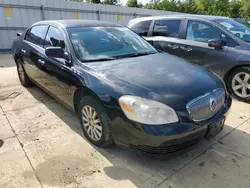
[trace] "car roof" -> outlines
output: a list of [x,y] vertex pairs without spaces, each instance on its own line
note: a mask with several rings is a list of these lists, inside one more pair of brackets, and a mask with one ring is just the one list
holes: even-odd
[[66,28],[71,27],[123,27],[119,24],[109,22],[93,20],[50,20],[48,21],[40,21],[34,24],[33,26],[35,25],[46,24],[51,25],[49,24],[58,25]]
[[184,14],[172,14],[168,15],[158,16],[154,16],[146,17],[136,18],[130,21],[135,22],[137,22],[149,20],[167,19],[171,18],[176,19],[180,18],[193,19],[193,18],[200,19],[214,20],[219,19],[229,19],[231,18],[220,16],[203,15]]

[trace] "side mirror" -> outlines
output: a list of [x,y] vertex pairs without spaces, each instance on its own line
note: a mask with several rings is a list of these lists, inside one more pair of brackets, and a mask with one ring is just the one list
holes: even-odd
[[208,41],[208,46],[210,47],[214,47],[216,49],[222,49],[225,44],[225,41],[220,39],[212,39]]
[[22,34],[23,33],[17,33],[17,35],[19,38]]
[[60,47],[48,47],[45,49],[45,53],[48,57],[53,58],[62,58],[66,60],[67,62],[68,64],[70,59],[69,56],[70,55],[66,52],[64,52],[64,50]]

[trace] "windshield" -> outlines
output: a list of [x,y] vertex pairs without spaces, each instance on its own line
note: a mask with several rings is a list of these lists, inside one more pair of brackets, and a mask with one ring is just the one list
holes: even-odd
[[72,43],[77,54],[80,60],[84,62],[85,61],[111,60],[113,59],[127,57],[133,57],[137,55],[145,55],[150,54],[157,53],[156,49],[143,39],[132,31],[125,27],[75,27],[73,28],[69,28],[67,29],[71,39]]
[[214,21],[218,23],[225,28],[230,32],[239,38],[247,42],[250,42],[250,29],[244,25],[236,21],[229,19],[218,19],[220,20],[216,20]]

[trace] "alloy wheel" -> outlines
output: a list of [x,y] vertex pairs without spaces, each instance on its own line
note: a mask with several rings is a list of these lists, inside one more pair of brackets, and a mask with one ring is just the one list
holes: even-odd
[[90,138],[95,141],[99,141],[101,139],[102,135],[102,126],[99,118],[95,110],[91,107],[87,105],[86,104],[82,110],[82,118],[83,126],[87,133]]
[[246,98],[250,96],[250,74],[249,74],[245,72],[241,72],[237,73],[233,78],[232,81],[232,88],[235,94],[239,96],[239,97]]

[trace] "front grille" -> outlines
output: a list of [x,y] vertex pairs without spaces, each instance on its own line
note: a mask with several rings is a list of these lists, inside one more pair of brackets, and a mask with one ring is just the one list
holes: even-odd
[[194,121],[200,121],[205,120],[211,117],[217,113],[221,108],[224,104],[225,98],[225,90],[223,89],[218,89],[211,93],[206,94],[202,96],[196,98],[191,101],[187,104],[187,109],[190,115]]
[[150,146],[146,145],[142,145],[134,146],[136,145],[131,145],[132,148],[149,154],[168,154],[183,150],[195,145],[201,140],[199,139],[194,139],[180,144],[167,146],[155,147]]

